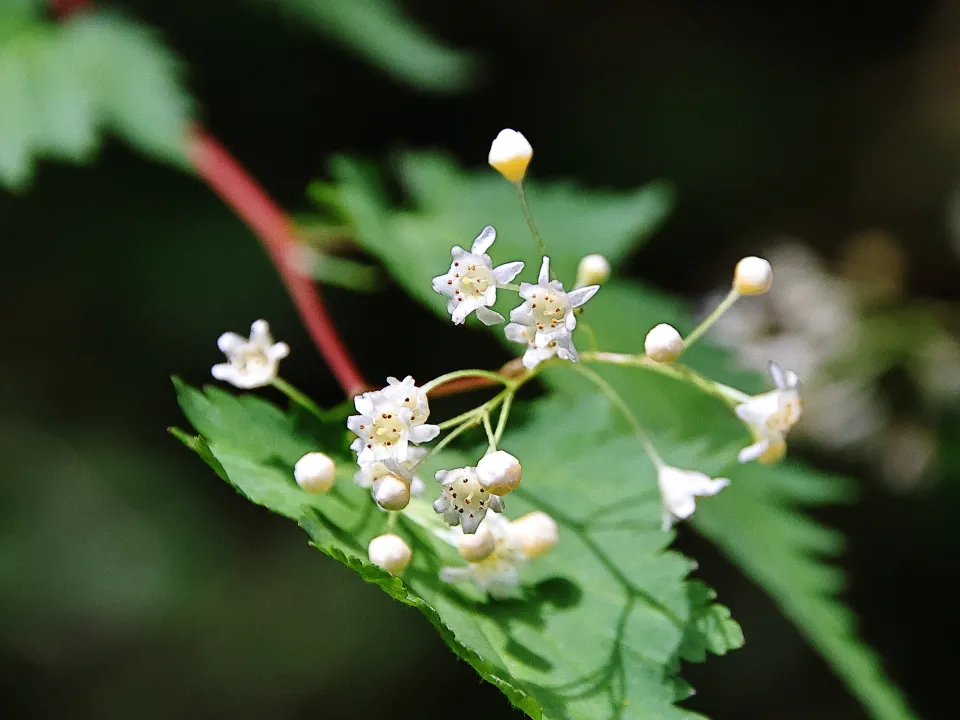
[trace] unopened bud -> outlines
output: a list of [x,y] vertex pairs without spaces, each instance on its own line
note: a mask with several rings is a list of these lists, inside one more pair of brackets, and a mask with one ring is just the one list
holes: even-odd
[[370,562],[392,574],[396,574],[404,570],[410,563],[412,556],[412,551],[408,544],[399,536],[395,534],[383,534],[372,539],[368,546],[368,554]]
[[312,452],[305,455],[296,462],[294,469],[294,477],[298,485],[307,492],[317,494],[328,493],[334,485],[336,468],[333,460],[323,452]]
[[591,285],[601,285],[610,277],[611,269],[609,262],[603,255],[597,254],[591,254],[582,258],[578,266],[575,286],[579,288]]
[[495,540],[492,534],[483,523],[475,534],[463,534],[457,540],[457,548],[460,555],[469,562],[479,562],[489,557],[495,548]]
[[481,458],[476,467],[477,475],[480,485],[490,493],[500,496],[505,495],[518,487],[522,477],[522,468],[518,458],[502,450],[498,450]]
[[644,344],[646,355],[657,362],[664,363],[673,362],[683,354],[684,347],[683,340],[679,332],[669,324],[661,323],[649,331],[645,339]]
[[387,474],[376,479],[373,484],[373,496],[375,500],[383,509],[391,511],[403,510],[409,503],[411,495],[410,486],[401,479],[392,474]]
[[488,157],[489,164],[501,173],[505,178],[514,183],[518,183],[523,180],[533,153],[532,146],[520,132],[510,129],[505,129],[500,131],[491,146]]
[[525,555],[531,558],[540,556],[550,551],[558,543],[558,527],[555,521],[547,513],[540,511],[534,511],[515,520],[511,524],[511,529],[518,540]]
[[733,284],[733,288],[741,295],[757,295],[766,293],[772,285],[773,274],[771,265],[767,260],[753,256],[748,256],[740,260],[736,265]]

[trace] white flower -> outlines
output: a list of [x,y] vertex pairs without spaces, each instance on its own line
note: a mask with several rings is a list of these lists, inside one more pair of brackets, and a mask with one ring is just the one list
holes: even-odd
[[[489,515],[476,534],[492,538],[493,549],[477,561],[468,562],[468,567],[443,567],[440,572],[440,579],[444,582],[453,583],[471,581],[494,598],[507,598],[516,596],[520,581],[519,571],[528,559],[511,522],[500,515]],[[453,542],[459,545],[459,538]]]
[[755,439],[755,443],[740,451],[738,458],[741,463],[757,460],[762,463],[774,462],[782,458],[786,451],[785,435],[800,417],[802,410],[802,401],[798,392],[799,378],[794,371],[783,371],[776,363],[770,362],[770,372],[777,389],[751,398],[748,402],[738,405],[735,410],[739,418],[748,424]]
[[511,323],[506,326],[505,335],[509,340],[528,343],[528,348],[523,357],[524,367],[531,368],[554,354],[562,359],[578,362],[579,357],[573,343],[571,334],[577,323],[574,309],[586,303],[599,289],[599,285],[592,285],[565,292],[561,283],[550,278],[548,257],[544,256],[537,284],[521,283],[519,294],[526,301],[510,313]]
[[227,362],[213,366],[211,372],[214,378],[227,382],[239,388],[250,389],[268,385],[277,377],[279,361],[289,355],[290,349],[286,343],[274,343],[270,333],[268,323],[264,320],[257,320],[251,326],[249,339],[232,332],[223,333],[218,340],[218,347],[227,357]]
[[425,448],[414,446],[409,446],[407,460],[400,462],[394,461],[390,462],[390,467],[383,461],[376,461],[360,467],[354,476],[354,482],[359,486],[366,489],[372,489],[375,481],[384,475],[393,474],[408,483],[411,496],[419,496],[424,492],[425,486],[421,478],[411,472],[428,452]]
[[536,558],[549,552],[557,543],[559,539],[559,533],[557,524],[550,515],[541,511],[534,511],[511,522],[511,528],[525,555],[529,558]]
[[510,129],[502,129],[491,145],[487,161],[506,178],[513,183],[522,182],[533,153],[532,146],[520,132]]
[[773,277],[772,267],[767,260],[753,256],[748,256],[740,260],[736,265],[733,284],[734,289],[741,295],[757,295],[766,293],[771,288]]
[[663,322],[656,326],[646,335],[644,344],[646,356],[660,363],[671,363],[680,357],[684,350],[684,344],[681,334],[672,326]]
[[479,482],[487,491],[499,496],[507,494],[519,486],[522,476],[522,468],[518,458],[502,450],[498,450],[483,457],[478,463],[476,469]]
[[512,262],[494,268],[490,256],[485,253],[496,239],[496,230],[491,226],[486,226],[476,238],[469,253],[457,245],[452,248],[452,263],[448,273],[433,278],[432,286],[435,291],[450,298],[447,308],[455,324],[462,324],[470,313],[476,311],[477,316],[486,326],[504,322],[503,316],[489,308],[495,303],[497,286],[511,282],[523,268],[523,262]]
[[294,466],[294,476],[298,485],[307,492],[319,494],[328,493],[333,486],[335,479],[335,463],[329,456],[321,452],[311,452],[300,458]]
[[482,523],[475,534],[465,534],[461,531],[453,531],[459,533],[455,538],[455,544],[460,555],[469,562],[479,562],[490,556],[496,548],[495,538],[489,529],[489,523]]
[[500,497],[487,491],[480,483],[475,467],[465,467],[452,470],[436,472],[436,479],[442,484],[441,495],[433,504],[434,510],[442,515],[444,520],[451,525],[460,525],[464,533],[471,534],[476,532],[488,509],[498,513],[503,511],[504,505]]
[[417,444],[430,441],[439,434],[439,427],[425,423],[429,415],[429,407],[425,393],[417,387],[410,376],[401,382],[388,377],[388,387],[382,390],[365,393],[355,398],[355,406],[359,414],[347,418],[347,428],[358,436],[350,446],[358,453],[358,464],[361,468],[379,461],[393,460],[402,463],[410,457],[409,443]]
[[658,471],[658,480],[662,503],[662,526],[664,530],[669,530],[676,520],[689,518],[695,511],[695,496],[703,497],[715,495],[721,490],[729,485],[729,480],[725,478],[712,479],[703,473],[661,465]]
[[383,534],[372,539],[368,546],[368,556],[372,563],[392,574],[397,574],[408,566],[412,557],[412,551],[408,544],[400,536],[393,534]]
[[603,255],[597,254],[591,254],[582,258],[579,264],[575,284],[576,287],[581,287],[589,285],[601,285],[610,277],[611,271],[611,267],[609,262]]

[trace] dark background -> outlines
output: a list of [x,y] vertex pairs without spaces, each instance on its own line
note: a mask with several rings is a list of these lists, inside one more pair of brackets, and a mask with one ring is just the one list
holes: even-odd
[[[0,505],[0,706],[22,717],[411,717],[520,717],[500,695],[448,652],[423,619],[311,549],[297,529],[242,500],[164,432],[180,420],[168,374],[201,383],[218,357],[214,339],[227,328],[242,331],[262,315],[294,349],[284,374],[326,405],[340,400],[257,242],[199,180],[143,161],[115,143],[88,169],[44,164],[33,189],[23,196],[0,195],[2,334],[0,358],[0,456],[5,477]],[[798,236],[831,258],[848,235],[875,226],[898,236],[909,257],[908,295],[955,303],[960,275],[946,208],[960,177],[960,9],[956,2],[779,4],[589,0],[410,0],[403,7],[437,37],[476,54],[480,71],[469,90],[445,94],[418,91],[372,68],[300,23],[291,23],[252,2],[147,0],[112,3],[158,28],[183,60],[204,121],[288,209],[305,210],[305,184],[323,174],[334,151],[381,159],[404,147],[444,147],[468,165],[482,166],[490,140],[502,126],[521,128],[537,149],[535,172],[539,178],[573,177],[596,187],[632,187],[661,176],[674,182],[679,202],[672,218],[629,269],[655,286],[696,298],[725,280],[732,261],[780,233]],[[874,480],[868,466],[812,446],[806,454],[820,466],[848,471],[859,479],[864,499],[854,508],[827,508],[822,517],[848,534],[849,601],[863,620],[863,633],[924,718],[954,718],[956,609],[959,422],[950,415],[939,429],[944,449],[935,478],[914,492],[894,494]],[[861,718],[866,716],[768,599],[686,528],[679,541],[745,629],[746,648],[685,672],[699,692],[688,705],[715,718]],[[371,378],[384,373],[374,337],[350,321],[362,303],[397,303],[395,288],[371,299],[331,290],[326,293],[352,347]],[[432,365],[430,347],[404,352],[411,373]]]

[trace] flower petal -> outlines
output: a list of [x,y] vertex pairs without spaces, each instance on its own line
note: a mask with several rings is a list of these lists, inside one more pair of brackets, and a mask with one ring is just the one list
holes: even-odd
[[763,439],[745,448],[738,453],[738,461],[741,463],[747,463],[756,460],[769,449],[770,443],[768,439]]
[[489,326],[505,322],[505,318],[499,313],[484,306],[477,307],[476,314],[477,318],[484,324]]
[[493,269],[493,274],[497,284],[502,284],[511,282],[523,269],[524,265],[523,261],[517,261],[501,265]]
[[550,259],[544,255],[538,278],[538,285],[548,285],[550,278],[549,265]]
[[416,426],[411,427],[409,431],[410,441],[416,444],[428,442],[436,438],[441,429],[436,425],[426,424]]
[[601,287],[598,285],[590,285],[570,291],[567,295],[568,301],[571,307],[578,307],[584,304],[594,296]]
[[494,242],[496,238],[496,232],[493,226],[488,225],[484,227],[480,234],[475,239],[471,248],[471,253],[476,254],[480,254],[485,253]]
[[769,372],[777,388],[782,389],[787,389],[788,387],[786,378],[783,369],[775,362],[771,361],[769,364]]
[[446,296],[452,295],[454,291],[452,284],[448,283],[449,278],[449,273],[434,277],[431,282],[433,291]]

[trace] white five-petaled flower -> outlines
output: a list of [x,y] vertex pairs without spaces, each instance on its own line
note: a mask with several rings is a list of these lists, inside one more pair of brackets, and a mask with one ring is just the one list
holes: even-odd
[[729,485],[729,480],[725,478],[713,479],[702,473],[665,465],[661,465],[658,471],[658,481],[662,504],[662,526],[664,530],[669,530],[677,520],[687,519],[695,513],[695,497],[705,497],[715,495],[721,490]]
[[770,373],[777,389],[753,397],[748,401],[737,406],[736,413],[740,419],[747,423],[754,437],[754,443],[740,451],[738,458],[741,463],[757,460],[762,463],[771,463],[782,459],[786,452],[785,436],[789,430],[799,419],[802,411],[802,400],[798,392],[799,378],[795,372],[782,370],[776,363],[770,362]]
[[347,418],[347,428],[358,436],[350,446],[358,453],[358,465],[362,468],[373,463],[393,460],[403,464],[410,456],[409,445],[427,442],[439,435],[439,427],[425,423],[430,413],[426,393],[416,387],[413,378],[408,376],[402,382],[388,377],[388,386],[382,390],[365,393],[354,399],[358,414]]
[[544,256],[537,284],[521,283],[519,294],[526,301],[510,313],[511,323],[505,327],[505,334],[508,340],[525,343],[529,346],[522,359],[524,367],[531,368],[555,354],[562,359],[578,362],[579,357],[573,343],[571,334],[577,323],[574,309],[586,303],[599,289],[598,285],[585,286],[566,292],[559,281],[550,279],[549,258]]
[[447,471],[440,470],[436,474],[436,479],[442,484],[441,495],[433,504],[434,510],[442,515],[443,519],[450,525],[460,525],[464,533],[474,534],[489,509],[499,514],[504,510],[504,504],[501,498],[485,489],[481,484],[475,467],[465,467]]
[[511,282],[523,268],[523,262],[512,262],[494,268],[490,256],[485,253],[496,239],[496,230],[491,226],[486,226],[476,238],[469,252],[458,246],[452,248],[452,262],[448,273],[433,278],[432,286],[435,291],[450,298],[447,307],[455,324],[462,324],[470,313],[475,311],[478,318],[487,326],[504,322],[504,317],[489,308],[496,302],[496,286]]
[[[481,554],[480,559],[468,562],[467,567],[443,567],[440,572],[440,579],[444,582],[451,583],[471,581],[493,598],[502,599],[516,596],[520,581],[519,570],[529,558],[524,552],[521,540],[510,521],[501,515],[488,515],[477,532],[477,536],[482,536],[481,545],[490,551]],[[456,536],[456,530],[448,539],[451,543],[459,546],[462,542]],[[461,552],[462,556],[471,554]]]
[[274,343],[268,324],[265,320],[257,320],[251,326],[249,339],[232,332],[223,333],[218,340],[218,347],[227,357],[227,362],[213,366],[211,372],[214,378],[227,382],[239,388],[250,389],[268,385],[277,377],[279,361],[289,355],[290,349],[286,343]]

